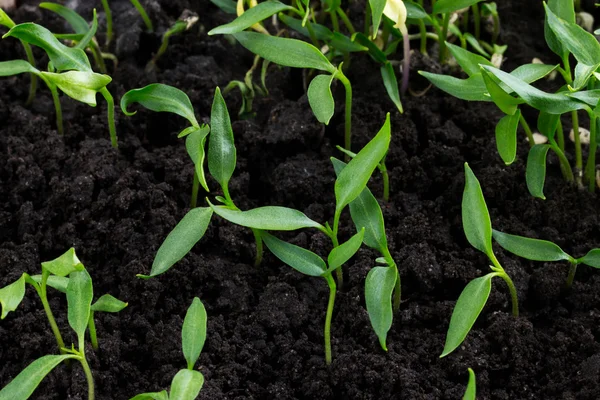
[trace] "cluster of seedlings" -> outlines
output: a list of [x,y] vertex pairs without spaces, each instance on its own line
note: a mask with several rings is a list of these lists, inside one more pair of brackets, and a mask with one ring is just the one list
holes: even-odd
[[[332,169],[335,173],[333,221],[314,221],[297,209],[270,205],[242,211],[235,203],[228,187],[236,167],[236,150],[230,114],[220,89],[216,87],[208,125],[199,123],[188,95],[175,87],[157,83],[128,91],[119,101],[123,113],[132,117],[131,106],[136,103],[152,111],[175,113],[191,124],[180,132],[194,168],[190,209],[160,246],[148,275],[137,275],[147,280],[168,271],[202,239],[214,215],[253,231],[256,243],[255,265],[260,267],[265,247],[278,259],[304,275],[323,278],[330,290],[323,331],[325,363],[332,363],[331,326],[337,290],[343,283],[343,267],[364,245],[378,253],[366,278],[364,294],[369,320],[383,350],[387,350],[387,336],[401,303],[401,282],[398,267],[389,249],[381,206],[367,185],[376,169],[383,177],[383,201],[389,199],[389,179],[385,162],[392,135],[389,113],[378,133],[356,154],[352,148],[352,86],[347,74],[353,53],[366,52],[379,67],[386,92],[399,113],[403,112],[401,96],[409,92],[410,42],[418,39],[421,53],[427,54],[429,41],[435,41],[440,63],[456,62],[469,78],[463,79],[420,71],[433,85],[463,100],[494,102],[505,115],[497,124],[495,134],[499,155],[507,165],[516,159],[518,126],[522,126],[530,145],[525,181],[532,195],[543,199],[547,152],[551,149],[558,157],[564,179],[594,192],[598,183],[595,157],[597,142],[600,90],[596,89],[600,76],[600,46],[594,36],[575,23],[574,0],[549,0],[546,6],[545,37],[549,47],[562,59],[562,65],[526,64],[508,73],[500,69],[505,46],[498,45],[500,21],[495,3],[478,0],[434,0],[429,14],[422,1],[368,0],[362,27],[355,27],[339,1],[327,0],[317,3],[301,0],[287,4],[277,1],[211,0],[222,10],[237,16],[231,22],[208,31],[208,35],[229,35],[256,56],[244,80],[230,81],[223,93],[238,87],[242,94],[241,117],[252,116],[252,102],[256,93],[268,93],[265,82],[270,63],[302,69],[309,104],[318,122],[328,124],[336,111],[332,88],[339,80],[345,91],[345,108],[344,161],[331,157]],[[35,23],[16,24],[0,8],[0,24],[9,29],[3,37],[21,41],[27,60],[0,61],[0,76],[30,73],[29,105],[34,99],[39,79],[49,88],[55,106],[57,132],[64,133],[59,92],[94,107],[99,92],[107,103],[109,132],[112,145],[118,147],[113,98],[107,87],[111,81],[105,60],[111,60],[116,68],[118,59],[108,51],[113,36],[111,11],[106,0],[102,0],[107,25],[103,47],[96,38],[98,23],[95,9],[91,23],[69,8],[53,3],[41,3],[39,7],[62,16],[74,33],[54,33]],[[98,350],[94,312],[120,312],[127,304],[107,294],[94,301],[92,279],[72,249],[55,260],[42,263],[42,275],[23,274],[18,280],[0,290],[1,319],[21,303],[28,283],[38,292],[59,351],[36,360],[0,391],[0,400],[26,400],[51,370],[74,359],[80,362],[88,383],[88,399],[94,399],[94,379],[84,351],[87,333],[94,351]],[[494,231],[481,187],[470,167],[465,162],[465,185],[462,203],[463,230],[470,244],[489,258],[491,272],[470,282],[459,296],[452,314],[442,357],[449,355],[464,341],[488,299],[493,277],[500,277],[509,287],[513,314],[518,317],[519,309],[516,287],[492,251],[493,240],[510,253],[534,261],[566,261],[571,265],[565,285],[571,287],[579,263],[600,269],[600,248],[576,259],[551,242]],[[182,349],[188,366],[175,374],[169,391],[139,394],[132,399],[195,399],[203,386],[204,376],[194,368],[206,340],[206,309],[197,297],[187,311],[182,330]],[[332,242],[327,258],[276,237],[277,232],[317,229]],[[78,341],[67,348],[47,299],[47,287],[66,294],[68,321]],[[162,35],[162,44],[145,69],[156,69],[172,35],[188,30],[199,17],[187,11]],[[585,167],[579,133],[579,110],[586,110],[590,123],[589,153]],[[554,93],[545,93],[530,84],[558,71],[566,84]],[[574,167],[568,161],[561,115],[568,114],[574,128]],[[547,141],[538,144],[520,109],[526,104],[539,112],[537,128]],[[342,241],[338,234],[341,215],[348,208],[356,233]],[[42,48],[50,61],[44,69],[37,66],[30,46]],[[475,399],[475,373],[469,368],[469,382],[463,399]],[[151,32],[153,24],[139,2],[131,0]],[[209,187],[205,167],[219,186],[217,196]],[[198,205],[200,187],[212,195]],[[260,84],[254,84],[253,73],[260,67]],[[396,67],[401,69],[402,81],[398,84]],[[571,55],[578,63],[573,69],[569,64]],[[398,47],[402,47],[401,61],[397,60]],[[92,56],[97,72],[93,70],[88,54]]]

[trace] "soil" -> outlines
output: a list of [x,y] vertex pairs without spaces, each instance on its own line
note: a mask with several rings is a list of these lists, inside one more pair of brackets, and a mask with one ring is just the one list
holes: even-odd
[[[184,314],[195,295],[202,299],[208,312],[208,338],[197,367],[207,378],[199,399],[460,399],[465,388],[468,366],[476,370],[479,399],[599,399],[600,395],[600,274],[591,268],[580,267],[571,291],[562,290],[568,267],[563,263],[536,263],[513,257],[497,248],[496,253],[518,288],[521,317],[511,317],[507,287],[496,280],[488,303],[463,345],[449,356],[439,360],[453,306],[466,283],[488,272],[488,259],[469,245],[462,231],[460,203],[463,189],[463,163],[467,160],[481,182],[495,229],[553,241],[576,257],[600,245],[600,216],[597,196],[570,187],[562,180],[556,159],[550,157],[544,201],[529,196],[523,174],[528,144],[521,140],[516,164],[505,167],[495,150],[494,127],[501,115],[493,104],[467,103],[431,88],[423,97],[404,97],[405,114],[398,114],[385,94],[376,65],[366,56],[355,56],[349,74],[355,92],[353,120],[354,149],[360,149],[377,131],[390,111],[394,134],[387,162],[391,178],[391,201],[382,205],[392,255],[401,268],[403,303],[388,337],[388,353],[382,351],[371,328],[364,304],[364,280],[377,255],[366,248],[345,265],[346,285],[337,298],[332,327],[333,365],[326,367],[323,356],[323,326],[328,290],[324,280],[302,276],[267,253],[262,266],[253,267],[254,246],[251,232],[214,217],[204,238],[182,261],[162,276],[144,282],[134,275],[149,272],[156,251],[168,233],[188,210],[193,169],[178,133],[185,125],[180,117],[140,110],[133,118],[116,112],[120,150],[111,148],[103,101],[95,109],[63,97],[66,136],[57,136],[50,93],[42,87],[32,107],[24,107],[29,77],[0,78],[0,288],[16,280],[22,272],[38,273],[40,262],[56,257],[73,245],[93,278],[96,297],[107,292],[130,303],[121,313],[97,315],[100,351],[88,350],[99,400],[127,399],[138,393],[166,389],[177,370],[185,366],[179,335]],[[300,71],[272,66],[267,77],[268,96],[255,99],[256,118],[233,122],[239,161],[229,191],[242,210],[267,204],[297,208],[318,221],[332,220],[334,173],[329,162],[343,138],[343,87],[336,87],[338,110],[326,129],[313,118],[303,89]],[[208,37],[207,30],[232,19],[206,0],[149,0],[144,3],[160,34],[187,8],[200,14],[199,26],[173,39],[155,74],[146,74],[143,68],[159,45],[159,36],[144,33],[143,23],[128,0],[112,1],[117,39],[112,48],[120,59],[109,88],[118,100],[127,90],[158,81],[186,90],[200,119],[207,121],[215,87],[243,77],[252,63],[252,55],[221,37]],[[55,351],[55,344],[36,293],[29,287],[23,303],[0,324],[0,388],[38,357]],[[536,57],[555,62],[543,40],[543,11],[542,2],[499,1],[502,26],[501,42],[509,44],[504,68],[509,70]],[[59,366],[42,382],[32,399],[86,399],[86,383],[80,367]],[[67,29],[61,20],[36,7],[38,1],[23,1],[12,15],[16,22],[35,21],[58,33]],[[416,70],[441,71],[432,44],[430,58],[414,55],[411,84],[416,91],[425,87]],[[319,232],[305,231],[287,237],[325,256],[330,248]],[[66,341],[74,340],[67,325],[65,297],[52,292],[51,304]],[[4,39],[0,46],[0,60],[23,57],[18,40]],[[241,102],[237,91],[225,96],[234,121]],[[97,2],[81,1],[76,9],[87,18]],[[347,216],[342,220],[341,238],[348,238],[354,229]],[[381,180],[375,176],[370,186],[378,198],[381,194]],[[46,62],[42,53],[35,50],[40,66]],[[525,109],[525,116],[535,122],[535,113]],[[100,12],[100,32],[105,23]]]

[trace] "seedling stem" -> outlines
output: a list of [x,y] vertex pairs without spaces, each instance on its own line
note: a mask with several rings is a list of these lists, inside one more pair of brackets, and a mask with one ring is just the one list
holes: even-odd
[[[346,150],[351,150],[351,139],[352,105],[352,87],[350,82],[347,78],[342,71],[342,65],[341,63],[336,73],[335,77],[341,81],[344,86],[346,95],[345,98],[345,133],[344,146]],[[345,157],[347,163],[350,159],[347,154]]]
[[494,265],[492,269],[496,272],[498,277],[502,278],[506,283],[508,287],[511,296],[512,308],[512,312],[513,316],[518,317],[519,315],[518,298],[516,288],[512,280],[508,275],[500,264],[496,257],[493,251],[490,255],[489,253],[488,256]]
[[445,13],[443,17],[442,28],[441,34],[439,37],[439,59],[440,63],[445,63],[446,59],[446,54],[447,50],[445,42],[447,37],[449,25],[450,17],[451,13]]
[[325,325],[324,330],[325,356],[326,364],[330,365],[332,361],[331,342],[330,334],[332,317],[333,310],[335,302],[336,292],[336,284],[331,274],[325,275],[325,280],[327,281],[330,291],[327,309]]
[[49,304],[47,298],[47,281],[50,273],[47,269],[43,268],[42,275],[42,280],[38,291],[38,286],[36,282],[34,286],[38,292],[39,295],[42,302],[43,307],[46,314],[53,333],[56,339],[61,354],[65,354],[63,350],[62,350],[65,346],[62,336],[56,322]]
[[[37,76],[34,74],[30,74],[30,86],[29,95],[26,104],[27,106],[31,105],[34,99],[37,89]],[[24,49],[28,62],[33,66],[35,66],[35,59],[33,56],[32,50],[29,44],[21,40],[21,43]]]
[[532,132],[527,122],[523,116],[521,113],[519,121],[521,125],[525,132],[529,142],[530,147],[534,147],[535,143]]
[[106,87],[103,87],[100,91],[107,103],[107,107],[109,128],[110,136],[112,145],[114,148],[118,148],[118,144],[116,130],[114,114],[114,100],[112,96]]

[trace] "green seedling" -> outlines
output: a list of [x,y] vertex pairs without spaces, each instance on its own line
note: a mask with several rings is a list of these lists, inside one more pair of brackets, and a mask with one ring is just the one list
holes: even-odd
[[[29,94],[26,101],[26,105],[31,105],[35,97],[37,89],[37,75],[31,73]],[[7,27],[9,29],[13,28],[16,25],[12,19],[6,14],[4,10],[0,6],[0,25]],[[27,60],[31,66],[35,68],[36,64],[31,47],[27,42],[21,40],[21,43],[25,52]]]
[[[264,96],[268,95],[268,91],[265,83],[267,70],[269,63],[267,60],[263,60],[259,56],[255,56],[254,62],[252,66],[245,75],[244,81],[234,80],[230,81],[223,91],[223,95],[225,95],[236,88],[240,90],[242,100],[242,104],[238,116],[245,118],[253,117],[255,114],[253,111],[253,102],[257,92]],[[258,67],[262,60],[261,76],[261,85],[254,84],[253,77],[254,72]]]
[[146,71],[151,71],[155,69],[158,61],[166,51],[168,46],[170,37],[177,35],[190,29],[195,25],[199,18],[197,14],[188,10],[184,10],[178,20],[163,34],[161,46],[150,62],[146,65]]
[[568,261],[570,265],[565,287],[570,288],[572,285],[578,265],[583,264],[596,268],[600,268],[600,249],[592,249],[585,255],[576,259],[565,252],[557,245],[548,241],[509,234],[494,230],[493,235],[494,240],[503,248],[509,252],[528,260],[545,262]]
[[[101,0],[102,5],[106,16],[107,29],[106,34],[106,41],[105,46],[108,47],[112,40],[113,36],[113,25],[112,12],[109,5],[108,0]],[[136,9],[142,18],[147,28],[148,32],[153,32],[154,30],[152,22],[148,16],[145,10],[139,1],[140,0],[130,0],[132,4]]]
[[492,228],[488,209],[479,182],[466,162],[465,164],[465,186],[462,203],[462,214],[463,228],[467,239],[472,246],[486,255],[492,263],[490,267],[492,272],[482,277],[477,278],[469,282],[459,297],[452,314],[444,348],[440,357],[446,356],[455,350],[464,340],[471,329],[486,303],[491,291],[492,278],[501,277],[507,284],[511,296],[513,316],[518,316],[519,311],[517,293],[514,284],[497,259],[492,248]]
[[[63,75],[68,77],[75,76],[83,82],[80,86],[68,85],[57,85],[70,96],[91,105],[95,105],[95,92],[99,92],[106,100],[108,108],[108,121],[112,147],[118,147],[114,113],[114,99],[106,87],[111,78],[103,75],[94,74],[87,56],[81,48],[71,48],[62,44],[50,31],[39,25],[32,23],[25,23],[14,26],[3,37],[14,37],[41,48],[46,52],[54,69],[58,72],[65,72],[71,75]],[[89,87],[89,80],[83,80],[81,76],[94,77],[94,83],[99,79],[108,80],[103,86],[95,90],[95,86]],[[81,42],[89,42],[93,36],[89,36]],[[58,103],[55,94],[53,93],[55,108]],[[62,123],[62,116],[56,116]],[[92,33],[94,29],[90,29],[87,33]],[[93,96],[89,93],[94,89]],[[57,115],[60,112],[57,107]]]
[[[385,156],[377,166],[382,176],[383,188],[383,200],[388,203],[389,200],[389,176],[387,168],[385,162],[386,158]],[[335,147],[342,152],[350,158],[355,158],[356,154],[346,150],[339,146]]]
[[91,53],[98,68],[104,75],[108,72],[104,60],[105,58],[113,60],[116,67],[116,57],[112,54],[102,52],[97,41],[95,36],[98,24],[95,8],[93,12],[92,26],[88,26],[88,22],[75,11],[59,4],[47,2],[41,2],[39,7],[53,12],[62,17],[70,26],[75,33],[63,34],[54,34],[57,39],[70,41],[74,43],[74,47],[89,51]]
[[204,346],[207,330],[207,315],[203,304],[196,296],[188,309],[183,323],[182,332],[182,350],[187,363],[187,368],[179,371],[172,380],[169,394],[166,390],[159,392],[146,393],[137,395],[129,400],[195,400],[199,394],[204,382],[204,376],[194,368]]
[[469,378],[465,392],[462,399],[465,400],[476,400],[476,377],[474,371],[470,368],[468,368],[469,376]]
[[[73,247],[56,259],[42,264],[42,274],[31,276],[25,272],[17,282],[0,289],[0,304],[2,308],[1,318],[4,319],[10,311],[14,311],[23,300],[25,293],[25,284],[27,283],[34,287],[42,302],[47,317],[61,353],[60,355],[46,355],[33,362],[0,391],[0,400],[25,400],[29,398],[46,375],[63,361],[74,359],[81,363],[88,383],[88,400],[94,400],[94,380],[85,353],[85,336],[89,326],[92,341],[97,343],[96,332],[91,330],[94,325],[94,311],[118,312],[128,305],[109,295],[102,296],[96,303],[92,304],[93,296],[93,286],[91,278],[78,258]],[[77,335],[77,347],[66,348],[47,299],[47,286],[53,287],[66,294],[68,309],[68,322]]]

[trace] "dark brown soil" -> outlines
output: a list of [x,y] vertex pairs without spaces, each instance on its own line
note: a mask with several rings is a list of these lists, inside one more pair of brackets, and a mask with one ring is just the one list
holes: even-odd
[[[452,309],[466,282],[487,272],[488,259],[468,245],[462,230],[460,205],[463,187],[463,162],[468,161],[482,184],[495,229],[551,240],[576,257],[600,245],[600,217],[597,197],[564,185],[555,160],[550,160],[545,202],[529,196],[523,179],[527,144],[521,141],[518,162],[506,168],[495,151],[494,126],[501,115],[492,104],[465,103],[432,88],[425,96],[404,98],[405,114],[399,116],[386,96],[376,66],[365,56],[354,57],[350,74],[355,94],[353,124],[354,148],[359,149],[376,133],[388,111],[392,112],[393,139],[388,160],[391,178],[391,202],[382,205],[392,254],[401,267],[403,303],[388,337],[389,352],[382,351],[370,326],[363,299],[364,280],[377,255],[364,249],[345,266],[346,288],[338,297],[333,320],[333,365],[324,366],[322,334],[328,290],[323,280],[302,276],[267,253],[263,266],[253,267],[252,233],[215,217],[204,239],[167,274],[145,282],[134,275],[149,272],[154,255],[165,237],[187,211],[193,170],[182,141],[175,136],[185,124],[179,117],[142,111],[130,119],[118,112],[119,152],[110,146],[103,102],[95,109],[63,98],[66,136],[57,136],[49,91],[42,88],[31,108],[24,107],[28,77],[0,78],[0,287],[15,281],[23,271],[38,273],[40,261],[52,259],[73,245],[94,279],[96,294],[110,293],[130,303],[122,313],[97,315],[101,351],[88,350],[100,400],[127,399],[140,392],[167,389],[175,372],[186,365],[181,352],[180,331],[184,313],[195,295],[203,300],[209,316],[207,343],[197,366],[207,378],[200,399],[461,399],[470,366],[477,373],[479,399],[600,399],[600,274],[591,268],[580,267],[572,291],[561,291],[568,265],[528,262],[496,251],[518,288],[522,316],[512,318],[507,290],[501,281],[494,282],[491,298],[465,343],[449,357],[439,359]],[[281,205],[297,208],[320,222],[332,219],[334,174],[329,162],[343,131],[342,101],[329,128],[318,124],[310,111],[298,71],[271,67],[267,80],[270,96],[256,100],[257,118],[234,122],[239,164],[231,184],[231,194],[242,209],[263,205]],[[109,87],[117,100],[127,90],[158,81],[186,90],[200,118],[207,120],[215,87],[242,77],[253,61],[250,53],[220,37],[208,37],[204,32],[231,19],[206,0],[145,1],[160,34],[186,7],[199,12],[199,27],[174,39],[156,74],[144,74],[143,67],[158,46],[158,37],[144,33],[141,20],[127,0],[115,1],[116,51],[121,61]],[[34,359],[56,350],[54,340],[35,292],[29,288],[21,306],[0,323],[0,387],[5,385]],[[503,25],[502,41],[509,44],[506,66],[509,70],[536,57],[554,61],[544,44],[542,2],[498,2]],[[80,367],[60,366],[45,379],[33,399],[86,399],[86,384]],[[57,31],[67,30],[60,20],[36,8],[37,1],[25,1],[12,17],[18,22],[35,21]],[[290,238],[324,255],[330,248],[319,232],[305,231]],[[51,303],[63,332],[69,332],[64,297],[53,293]],[[22,56],[18,41],[7,39],[0,41],[0,59],[7,60]],[[436,61],[415,56],[413,86],[422,87],[416,69],[441,70]],[[233,117],[241,104],[237,92],[225,97]],[[97,2],[85,1],[78,10],[88,18]],[[354,227],[344,218],[341,234],[347,238]],[[370,187],[380,197],[382,183],[375,177]]]

